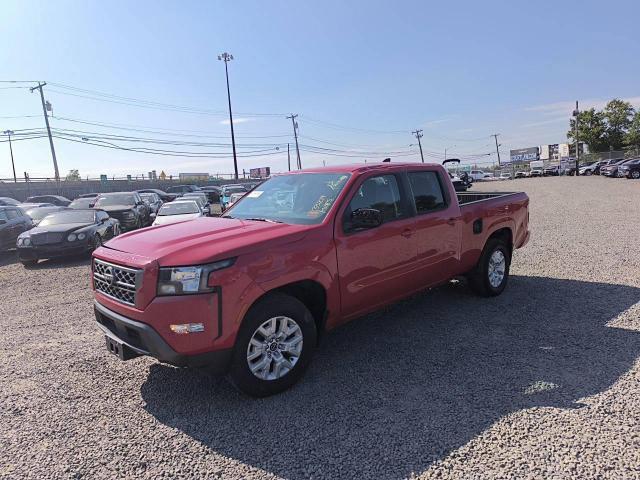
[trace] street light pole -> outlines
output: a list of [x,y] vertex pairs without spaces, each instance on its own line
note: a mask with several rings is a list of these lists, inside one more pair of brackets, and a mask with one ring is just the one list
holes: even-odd
[[8,136],[8,140],[10,149],[10,151],[12,166],[13,171],[14,183],[17,183],[17,179],[15,169],[14,159],[12,150],[11,137],[11,136],[14,132],[11,130],[5,130],[3,133]]
[[238,180],[238,170],[236,150],[234,131],[231,102],[230,97],[230,92],[228,72],[228,67],[227,65],[229,61],[233,60],[233,55],[224,52],[218,56],[218,60],[224,61],[225,66],[226,82],[228,98],[228,103],[230,124],[232,141],[233,156],[234,162],[234,167],[235,179]]

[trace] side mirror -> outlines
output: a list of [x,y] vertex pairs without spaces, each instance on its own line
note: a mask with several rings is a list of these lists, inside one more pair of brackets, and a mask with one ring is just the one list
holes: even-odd
[[351,213],[351,230],[362,229],[368,229],[378,227],[383,223],[384,219],[382,212],[380,210],[367,208],[359,208]]
[[155,219],[157,215],[155,214],[157,213],[150,213],[150,217],[151,219]]

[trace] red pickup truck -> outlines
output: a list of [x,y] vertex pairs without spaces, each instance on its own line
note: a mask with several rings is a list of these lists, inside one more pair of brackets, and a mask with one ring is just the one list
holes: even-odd
[[242,198],[222,216],[142,229],[118,236],[93,252],[92,279],[96,320],[106,336],[107,349],[124,361],[144,354],[175,366],[205,366],[226,374],[239,389],[254,396],[264,396],[283,391],[299,379],[310,362],[320,335],[351,319],[458,276],[466,276],[473,289],[485,296],[499,295],[506,287],[513,249],[523,247],[528,240],[528,197],[523,193],[456,193],[445,169],[441,165],[386,163],[302,170],[272,177]]

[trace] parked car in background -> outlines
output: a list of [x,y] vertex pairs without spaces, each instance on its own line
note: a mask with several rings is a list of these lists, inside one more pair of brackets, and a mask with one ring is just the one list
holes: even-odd
[[625,159],[618,159],[618,160],[610,162],[600,168],[600,175],[608,177],[615,177],[617,173],[618,167],[626,161]]
[[543,169],[543,176],[559,176],[560,174],[560,167],[558,166],[548,166]]
[[196,201],[205,216],[209,216],[211,213],[210,205],[200,196],[195,196],[189,197],[185,195],[176,199],[174,202],[191,201]]
[[524,171],[518,171],[516,172],[515,173],[515,178],[525,178],[527,177],[527,173]]
[[139,193],[144,202],[149,206],[150,210],[150,214],[155,215],[157,214],[159,210],[163,203],[160,197],[155,193],[143,193]]
[[46,206],[42,207],[31,208],[24,211],[32,220],[33,226],[37,226],[44,217],[51,213],[53,213],[65,209],[69,207],[51,206]]
[[24,211],[28,210],[28,209],[45,207],[54,206],[56,206],[51,203],[45,203],[32,202],[28,203],[21,203],[17,205]]
[[626,167],[624,171],[622,169],[636,160],[637,159],[628,159],[618,165],[615,173],[616,174],[612,175],[618,178],[622,178],[626,176]]
[[[528,198],[525,193],[487,193],[457,194],[442,165],[382,163],[298,171],[272,177],[220,218],[206,218],[134,232],[111,241],[109,247],[95,250],[92,264],[95,318],[106,339],[107,350],[124,361],[144,354],[177,366],[205,366],[220,373],[228,373],[234,385],[250,395],[265,396],[281,392],[300,379],[311,360],[320,335],[358,317],[460,275],[467,275],[474,291],[483,296],[499,296],[507,286],[512,252],[524,246],[529,239]],[[114,289],[110,276],[125,275],[130,280]]]
[[543,169],[541,168],[534,168],[530,170],[529,175],[531,177],[542,177],[543,175]]
[[94,207],[106,211],[112,217],[119,221],[121,231],[126,231],[133,230],[147,226],[151,224],[150,210],[137,192],[117,192],[101,194],[96,200]]
[[200,188],[200,190],[205,193],[208,197],[210,204],[215,204],[219,203],[220,199],[221,187],[215,186],[205,186]]
[[194,219],[205,216],[205,214],[199,203],[196,199],[191,200],[181,199],[182,200],[163,204],[154,220],[153,224],[154,226],[180,222]]
[[587,165],[582,165],[579,169],[579,175],[590,176],[595,174],[599,174],[599,172],[600,166],[604,163],[602,162],[594,162],[596,163],[585,164]]
[[74,200],[69,204],[68,208],[77,209],[88,209],[93,207],[98,197],[84,197],[82,198],[78,198]]
[[511,173],[507,172],[504,172],[500,174],[499,179],[502,180],[511,180]]
[[19,235],[33,227],[32,219],[20,208],[16,206],[11,205],[7,206],[0,206],[0,252],[4,252],[10,249],[15,248],[17,239]]
[[242,185],[236,184],[232,184],[228,185],[223,185],[220,196],[220,206],[222,211],[226,210],[230,199],[231,194],[236,193],[246,193],[247,191],[246,187]]
[[0,206],[16,206],[20,204],[21,202],[12,198],[8,197],[0,197]]
[[90,252],[99,247],[106,241],[118,235],[119,231],[118,221],[110,217],[105,211],[92,209],[86,210],[78,210],[66,209],[48,215],[41,220],[38,226],[19,235],[17,240],[18,258],[23,265],[28,266],[36,264],[38,260]]
[[248,193],[246,192],[244,193],[235,193],[231,194],[229,203],[227,208],[230,208],[232,206],[243,197]]
[[81,198],[95,198],[99,196],[101,194],[97,193],[86,193],[77,196],[76,199]]
[[469,174],[473,181],[481,181],[492,177],[492,175],[481,170],[471,170],[470,174]]
[[159,197],[162,201],[163,202],[167,202],[171,201],[175,199],[177,195],[175,194],[170,194],[162,190],[158,189],[142,189],[136,191],[141,194],[144,193],[154,193],[159,196]]
[[195,185],[175,185],[177,186],[172,186],[167,189],[167,194],[174,196],[174,198],[181,196],[186,193],[199,191],[199,187]]
[[31,196],[27,198],[25,203],[49,203],[53,205],[66,207],[72,202],[65,197],[57,195],[37,195],[35,196]]
[[631,160],[623,165],[619,166],[619,173],[624,177],[634,179],[640,179],[640,158],[636,158]]

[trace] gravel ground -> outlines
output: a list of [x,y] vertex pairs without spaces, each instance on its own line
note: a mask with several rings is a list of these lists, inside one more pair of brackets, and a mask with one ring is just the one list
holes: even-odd
[[531,243],[515,254],[510,284],[502,296],[492,299],[476,298],[464,285],[452,283],[356,321],[327,337],[302,383],[286,393],[262,400],[250,399],[202,371],[175,369],[144,358],[122,363],[105,352],[103,337],[93,323],[87,259],[42,262],[36,269],[26,270],[9,254],[0,258],[0,477],[7,478],[389,478],[640,478],[640,186],[640,182],[593,177],[576,179],[560,177],[477,184],[473,190],[526,190],[531,198]]

